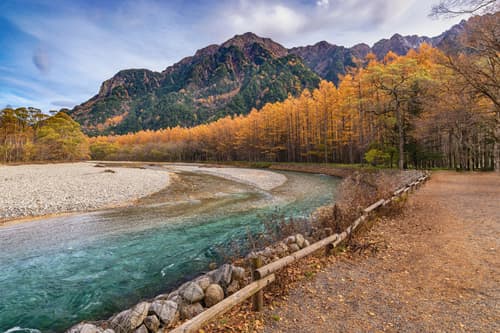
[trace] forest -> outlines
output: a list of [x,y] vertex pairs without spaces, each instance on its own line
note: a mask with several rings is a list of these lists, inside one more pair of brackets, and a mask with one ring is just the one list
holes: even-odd
[[500,105],[498,100],[499,90],[498,20],[495,14],[478,23],[471,19],[471,30],[466,34],[466,51],[455,55],[448,55],[425,44],[402,57],[390,52],[380,61],[372,54],[361,60],[342,77],[338,86],[323,80],[317,89],[303,91],[299,97],[290,96],[283,102],[271,103],[245,116],[230,116],[211,123],[189,128],[177,127],[112,136],[101,136],[90,139],[91,156],[95,159],[167,161],[233,161],[237,160],[283,162],[367,163],[377,166],[408,168],[447,168],[467,170],[499,170]]
[[59,112],[51,116],[46,115],[36,108],[6,108],[0,111],[0,162],[5,163],[27,162],[34,161],[71,161],[85,159],[89,159],[89,146],[88,139],[80,129],[80,125],[63,112]]

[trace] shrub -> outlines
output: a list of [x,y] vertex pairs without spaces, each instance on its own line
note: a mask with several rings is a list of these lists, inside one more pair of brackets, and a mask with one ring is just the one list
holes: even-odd
[[381,165],[381,164],[385,165],[390,159],[390,154],[378,149],[370,149],[365,155],[364,157],[367,162],[374,166]]

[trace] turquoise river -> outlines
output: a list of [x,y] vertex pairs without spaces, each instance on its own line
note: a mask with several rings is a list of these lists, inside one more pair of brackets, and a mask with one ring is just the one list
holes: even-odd
[[284,184],[269,192],[247,185],[214,176],[196,173],[180,172],[175,175],[171,186],[129,207],[40,219],[33,221],[0,226],[0,332],[61,332],[79,321],[105,319],[114,313],[173,288],[183,281],[207,270],[209,263],[222,260],[221,250],[237,241],[244,244],[249,232],[263,230],[263,221],[277,214],[287,217],[304,217],[316,208],[333,201],[339,179],[327,176],[289,172],[280,172],[288,178]]

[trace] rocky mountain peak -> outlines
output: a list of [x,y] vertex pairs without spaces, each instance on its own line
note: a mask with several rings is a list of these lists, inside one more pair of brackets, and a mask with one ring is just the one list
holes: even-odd
[[280,58],[288,55],[288,50],[280,44],[275,42],[269,38],[262,38],[251,32],[248,32],[240,35],[236,35],[232,38],[220,45],[227,48],[235,46],[243,50],[247,50],[255,44],[259,44],[265,49],[269,51],[273,57]]
[[[109,96],[114,92],[122,97],[128,97],[137,93],[141,93],[159,87],[161,78],[161,74],[147,69],[128,69],[126,70],[121,70],[111,78],[103,82],[98,92],[98,96],[105,97]],[[114,90],[119,87],[123,87],[122,91],[118,92]],[[137,82],[142,82],[141,86],[138,90]]]
[[352,53],[356,58],[360,59],[364,59],[371,51],[371,50],[370,46],[364,43],[361,43],[357,44],[352,47],[351,48]]

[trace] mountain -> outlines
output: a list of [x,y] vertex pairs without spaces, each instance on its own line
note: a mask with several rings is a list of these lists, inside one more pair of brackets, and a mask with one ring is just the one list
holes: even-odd
[[405,55],[409,50],[418,48],[424,43],[448,51],[455,52],[463,47],[460,41],[460,35],[465,31],[467,22],[464,20],[440,35],[432,38],[414,35],[408,36],[403,36],[399,34],[394,34],[390,39],[382,39],[376,43],[371,47],[364,43],[358,44],[350,48],[339,46],[323,41],[310,46],[296,47],[289,50],[290,53],[300,56],[309,67],[323,79],[331,81],[338,84],[338,74],[345,74],[347,68],[355,65],[354,58],[360,59],[364,59],[368,53],[373,53],[380,61],[390,51],[400,55]]
[[376,55],[378,59],[382,59],[389,51],[391,51],[399,55],[405,55],[408,51],[412,49],[416,49],[424,43],[428,44],[433,45],[432,39],[428,37],[424,37],[415,35],[407,36],[403,36],[399,34],[395,34],[389,39],[383,39],[377,42],[372,46],[371,51]]
[[131,69],[121,71],[102,84],[98,94],[69,112],[74,119],[79,122],[88,134],[121,134],[146,129],[157,129],[176,126],[191,126],[215,120],[227,115],[246,114],[253,108],[260,108],[266,103],[284,100],[289,94],[296,95],[306,88],[315,88],[322,78],[338,84],[339,74],[345,74],[347,68],[355,65],[355,58],[364,59],[371,51],[381,60],[389,50],[402,55],[424,43],[452,52],[462,48],[460,36],[466,29],[467,22],[463,21],[436,37],[394,35],[390,38],[378,41],[371,47],[365,44],[358,44],[350,48],[335,45],[322,41],[313,45],[288,49],[268,38],[263,38],[251,33],[236,36],[219,45],[210,45],[197,51],[193,56],[185,58],[161,72],[155,72],[145,69]]
[[70,112],[72,117],[82,124],[87,133],[94,134],[126,133],[146,129],[156,129],[172,126],[190,126],[220,118],[227,115],[248,113],[252,108],[261,108],[265,103],[283,100],[290,94],[296,95],[306,88],[316,87],[321,78],[305,65],[299,56],[289,53],[287,49],[269,39],[259,37],[252,33],[235,36],[221,45],[211,45],[196,52],[194,56],[185,58],[160,73],[142,69],[131,69],[118,72],[115,76],[102,84],[98,94],[86,102],[76,107]]
[[356,66],[353,62],[353,56],[357,55],[357,53],[351,49],[340,46],[330,44],[324,40],[311,46],[293,48],[289,50],[290,54],[294,54],[302,58],[307,66],[310,68],[322,78],[334,82],[336,85],[338,82],[338,74],[345,74],[345,68],[349,66]]

